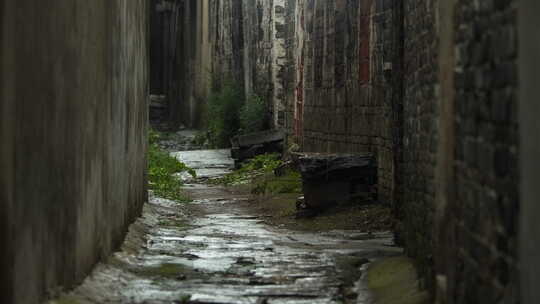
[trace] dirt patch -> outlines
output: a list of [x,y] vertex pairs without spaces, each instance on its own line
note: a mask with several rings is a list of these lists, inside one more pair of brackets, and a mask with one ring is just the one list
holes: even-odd
[[[241,203],[242,207],[246,209],[252,215],[262,216],[267,224],[274,226],[295,230],[310,232],[318,232],[334,230],[356,230],[367,232],[390,231],[394,220],[390,208],[379,205],[348,205],[338,206],[324,211],[313,217],[307,218],[296,218],[296,200],[302,194],[298,193],[281,193],[279,194],[251,195],[249,200]],[[250,192],[249,184],[245,186],[233,187],[228,189],[234,193],[242,193],[246,194]]]
[[[309,211],[305,213],[311,217],[299,217],[297,213],[296,204],[298,197],[302,196],[302,179],[300,173],[293,167],[284,167],[277,176],[274,169],[280,162],[268,156],[263,156],[260,160],[250,162],[241,169],[233,172],[216,181],[224,187],[235,196],[249,197],[240,205],[250,214],[264,218],[265,222],[270,225],[299,231],[314,232],[321,232],[333,230],[355,230],[365,232],[376,232],[392,230],[394,219],[390,208],[379,204],[357,203],[342,204],[314,214]],[[269,167],[273,170],[266,170],[260,169]]]

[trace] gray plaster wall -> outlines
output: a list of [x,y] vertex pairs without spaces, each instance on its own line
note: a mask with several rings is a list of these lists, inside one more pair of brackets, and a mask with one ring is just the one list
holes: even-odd
[[39,303],[47,292],[59,286],[69,287],[81,281],[99,259],[108,256],[122,240],[128,224],[137,216],[146,197],[145,184],[145,133],[147,122],[147,0],[62,0],[48,1],[26,0],[5,0],[0,5],[1,38],[0,51],[0,234],[0,303]]
[[519,59],[520,81],[520,108],[521,138],[520,142],[521,148],[520,152],[521,168],[521,197],[520,260],[521,268],[522,304],[540,303],[540,290],[538,286],[540,279],[540,222],[538,218],[540,211],[540,187],[538,187],[540,178],[540,142],[538,136],[540,129],[540,121],[537,116],[540,111],[540,89],[538,85],[538,79],[540,68],[539,53],[540,55],[540,40],[538,36],[538,30],[540,23],[537,15],[540,10],[540,3],[535,0],[521,0],[519,14],[519,32],[520,50]]

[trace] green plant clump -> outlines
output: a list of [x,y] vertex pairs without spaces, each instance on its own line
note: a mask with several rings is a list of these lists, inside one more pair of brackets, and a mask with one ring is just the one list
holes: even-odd
[[205,107],[205,120],[208,130],[207,136],[211,146],[218,148],[228,147],[230,144],[230,139],[237,135],[261,131],[268,127],[269,117],[265,101],[260,97],[256,95],[251,96],[245,100],[244,95],[240,87],[233,82],[229,80],[224,81],[221,85],[217,85],[218,80],[214,80],[215,84]]
[[148,139],[150,144],[157,144],[159,141],[166,140],[170,139],[173,135],[173,133],[169,133],[161,132],[155,130],[151,128],[148,132]]
[[[148,172],[149,188],[155,192],[155,194],[161,197],[182,202],[188,201],[182,190],[182,183],[180,179],[173,175],[176,173],[187,172],[193,176],[196,176],[195,171],[173,157],[163,150],[155,143],[150,143],[148,151]],[[152,142],[152,137],[150,137],[150,142]]]
[[280,155],[276,153],[268,154],[259,155],[248,161],[239,171],[255,171],[260,170],[264,172],[272,172],[284,163],[280,160]]
[[215,183],[226,185],[231,185],[244,184],[249,182],[257,176],[260,176],[266,174],[271,173],[282,164],[279,154],[265,154],[263,155],[259,155],[252,159],[246,162],[241,168],[230,173],[221,178],[216,180]]
[[235,136],[240,128],[239,114],[243,103],[242,94],[239,88],[231,82],[226,82],[220,89],[215,91],[209,96],[208,103],[208,132],[210,144],[215,147],[228,147],[230,138]]
[[241,129],[243,134],[262,131],[266,128],[267,120],[267,108],[265,103],[263,99],[256,95],[252,95],[246,102],[241,109],[240,114],[240,119]]
[[250,193],[260,195],[277,194],[298,193],[302,193],[302,183],[301,174],[297,171],[290,169],[286,170],[284,175],[280,176],[270,175],[264,175],[254,180],[253,186]]

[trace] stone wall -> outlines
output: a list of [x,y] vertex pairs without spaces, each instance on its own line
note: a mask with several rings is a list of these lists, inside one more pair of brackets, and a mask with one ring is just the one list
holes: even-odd
[[455,31],[456,61],[455,66],[455,84],[456,100],[455,199],[450,204],[449,209],[452,213],[455,243],[447,246],[455,252],[455,259],[446,271],[448,283],[448,297],[452,303],[517,303],[519,298],[517,265],[519,198],[518,144],[517,55],[516,1],[500,1],[490,4],[459,0],[456,4]]
[[145,198],[145,161],[147,113],[147,41],[146,36],[147,2],[143,0],[50,1],[21,0],[2,2],[0,14],[1,29],[0,108],[0,237],[3,246],[0,255],[0,303],[40,303],[46,292],[60,285],[69,287],[81,281],[99,259],[108,256],[122,240],[127,227],[139,213]]
[[404,72],[403,76],[404,86],[403,109],[403,156],[400,175],[402,180],[402,196],[399,200],[398,215],[403,221],[403,240],[406,246],[407,254],[417,258],[417,263],[420,273],[429,278],[432,267],[432,232],[435,202],[435,173],[438,132],[437,128],[438,112],[438,103],[436,97],[435,86],[437,81],[437,40],[436,17],[437,12],[436,1],[412,0],[406,0],[403,8],[404,18]]
[[394,187],[394,161],[396,149],[394,127],[402,128],[396,125],[396,117],[392,115],[395,99],[391,84],[393,78],[392,69],[398,51],[394,23],[394,15],[395,3],[387,1],[297,1],[296,20],[300,23],[296,25],[296,93],[291,100],[294,108],[294,122],[287,124],[287,128],[293,133],[304,151],[321,152],[371,152],[378,159],[379,169],[379,197],[382,202],[391,203],[393,199]]
[[405,247],[408,254],[415,257],[426,286],[432,290],[438,289],[438,301],[442,303],[515,303],[519,297],[519,285],[517,263],[517,228],[519,209],[519,197],[517,93],[517,66],[516,1],[494,2],[446,1],[423,1],[409,0],[404,2],[405,80],[403,154],[402,171],[397,173],[403,178],[403,196],[398,198],[398,205],[403,221]]

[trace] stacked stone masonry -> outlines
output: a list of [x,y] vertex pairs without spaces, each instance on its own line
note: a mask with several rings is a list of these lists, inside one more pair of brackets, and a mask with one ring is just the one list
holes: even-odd
[[[519,200],[518,141],[517,57],[516,1],[500,1],[476,3],[459,0],[457,4],[455,23],[456,63],[455,72],[456,110],[455,199],[449,211],[453,212],[455,243],[452,247],[455,251],[455,269],[447,279],[451,284],[449,297],[457,303],[518,303],[518,274],[517,264]],[[481,210],[481,212],[470,212],[470,210]]]
[[435,90],[438,74],[436,62],[437,58],[436,5],[436,1],[414,0],[404,1],[404,72],[403,79],[404,83],[403,110],[403,155],[401,167],[402,171],[398,173],[402,176],[402,196],[397,207],[400,217],[403,221],[403,240],[408,254],[417,258],[420,273],[427,277],[433,277],[432,268],[432,231],[435,206],[435,173],[438,132],[437,128],[438,110],[438,103]]

